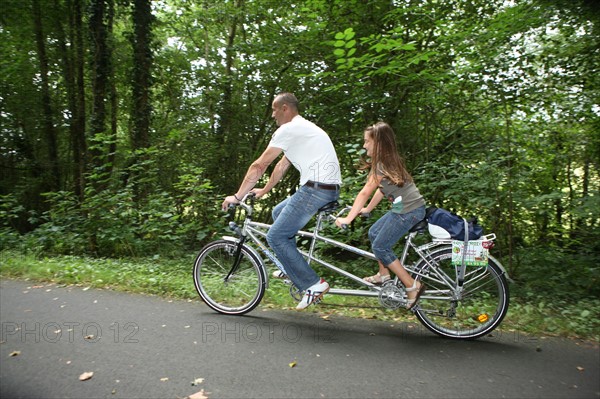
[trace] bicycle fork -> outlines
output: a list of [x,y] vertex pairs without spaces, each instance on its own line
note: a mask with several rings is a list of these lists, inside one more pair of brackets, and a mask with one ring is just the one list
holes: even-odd
[[245,237],[241,237],[241,238],[238,244],[234,255],[234,259],[233,264],[230,270],[223,280],[226,284],[235,272],[236,272],[240,265],[242,256],[241,257],[242,249],[245,239]]

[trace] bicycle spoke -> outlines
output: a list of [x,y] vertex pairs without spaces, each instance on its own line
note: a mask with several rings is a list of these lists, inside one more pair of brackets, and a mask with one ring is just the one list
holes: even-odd
[[197,257],[194,268],[194,280],[197,291],[204,301],[213,309],[225,314],[243,314],[255,308],[263,297],[266,285],[266,278],[260,261],[246,248],[242,247],[239,263],[235,271],[231,273],[235,258],[236,243],[224,240],[220,240],[206,246]]
[[421,298],[415,312],[418,318],[427,328],[436,333],[447,337],[469,339],[476,338],[491,332],[501,321],[508,310],[508,287],[500,268],[490,259],[489,266],[472,270],[468,268],[462,288],[454,282],[450,286],[445,278],[435,278],[439,276],[448,276],[456,274],[456,266],[451,264],[451,249],[445,248],[432,253],[435,260],[428,265],[424,262],[416,267],[428,288]]

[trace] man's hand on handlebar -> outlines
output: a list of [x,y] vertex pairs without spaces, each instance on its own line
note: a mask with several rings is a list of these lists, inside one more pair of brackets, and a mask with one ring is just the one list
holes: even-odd
[[237,196],[236,194],[229,196],[226,197],[222,204],[222,210],[225,211],[229,211],[227,210],[231,208],[236,206],[235,205],[239,204],[244,201],[244,202],[248,199],[250,199],[250,202],[252,206],[254,197],[256,197],[256,192],[252,191],[242,197]]
[[231,195],[226,197],[222,204],[222,209],[223,211],[227,211],[231,205],[239,204],[241,201],[237,199],[235,195]]
[[270,191],[269,189],[261,188],[255,188],[251,190],[252,191],[250,192],[255,194],[257,199],[259,199],[269,192]]

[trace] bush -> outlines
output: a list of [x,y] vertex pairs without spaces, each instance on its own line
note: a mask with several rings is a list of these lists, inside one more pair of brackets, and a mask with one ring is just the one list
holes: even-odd
[[18,219],[20,213],[24,210],[23,207],[18,204],[18,200],[14,194],[0,196],[0,249],[13,247],[18,244],[20,236],[12,222]]
[[521,265],[518,269],[518,274],[511,276],[517,283],[516,294],[523,297],[532,296],[539,298],[545,298],[552,301],[561,300],[572,300],[576,298],[600,298],[600,255],[596,253],[587,251],[573,252],[557,248],[547,247],[535,247],[522,250],[519,256]]
[[3,249],[26,245],[27,250],[36,253],[71,255],[89,255],[101,257],[131,257],[157,255],[170,257],[179,256],[184,252],[196,250],[223,228],[222,214],[209,181],[200,181],[194,170],[182,175],[174,188],[175,194],[164,191],[154,191],[141,198],[136,198],[135,185],[130,184],[123,188],[103,188],[88,186],[83,202],[72,192],[62,191],[43,194],[50,208],[35,221],[38,227],[23,238],[10,225],[10,220],[16,218],[21,211],[13,197],[3,197],[0,206],[3,224],[0,228],[0,243]]

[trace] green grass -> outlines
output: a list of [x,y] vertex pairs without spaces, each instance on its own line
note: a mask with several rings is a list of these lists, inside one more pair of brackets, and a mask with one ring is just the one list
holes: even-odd
[[[134,259],[101,259],[75,256],[43,257],[12,251],[1,251],[0,256],[0,277],[60,284],[102,288],[182,299],[200,300],[195,290],[191,273],[194,259],[192,256],[175,260],[158,258]],[[508,313],[498,332],[526,334],[537,336],[558,336],[600,342],[600,300],[595,298],[586,298],[571,302],[550,300],[530,295],[523,297],[512,294]],[[320,306],[309,308],[313,312],[317,312],[324,316],[335,315],[383,320],[395,323],[406,322],[417,322],[416,317],[404,310],[390,310],[381,308],[377,299],[328,295]],[[294,309],[295,303],[288,292],[288,286],[272,280],[261,306],[278,309]]]

